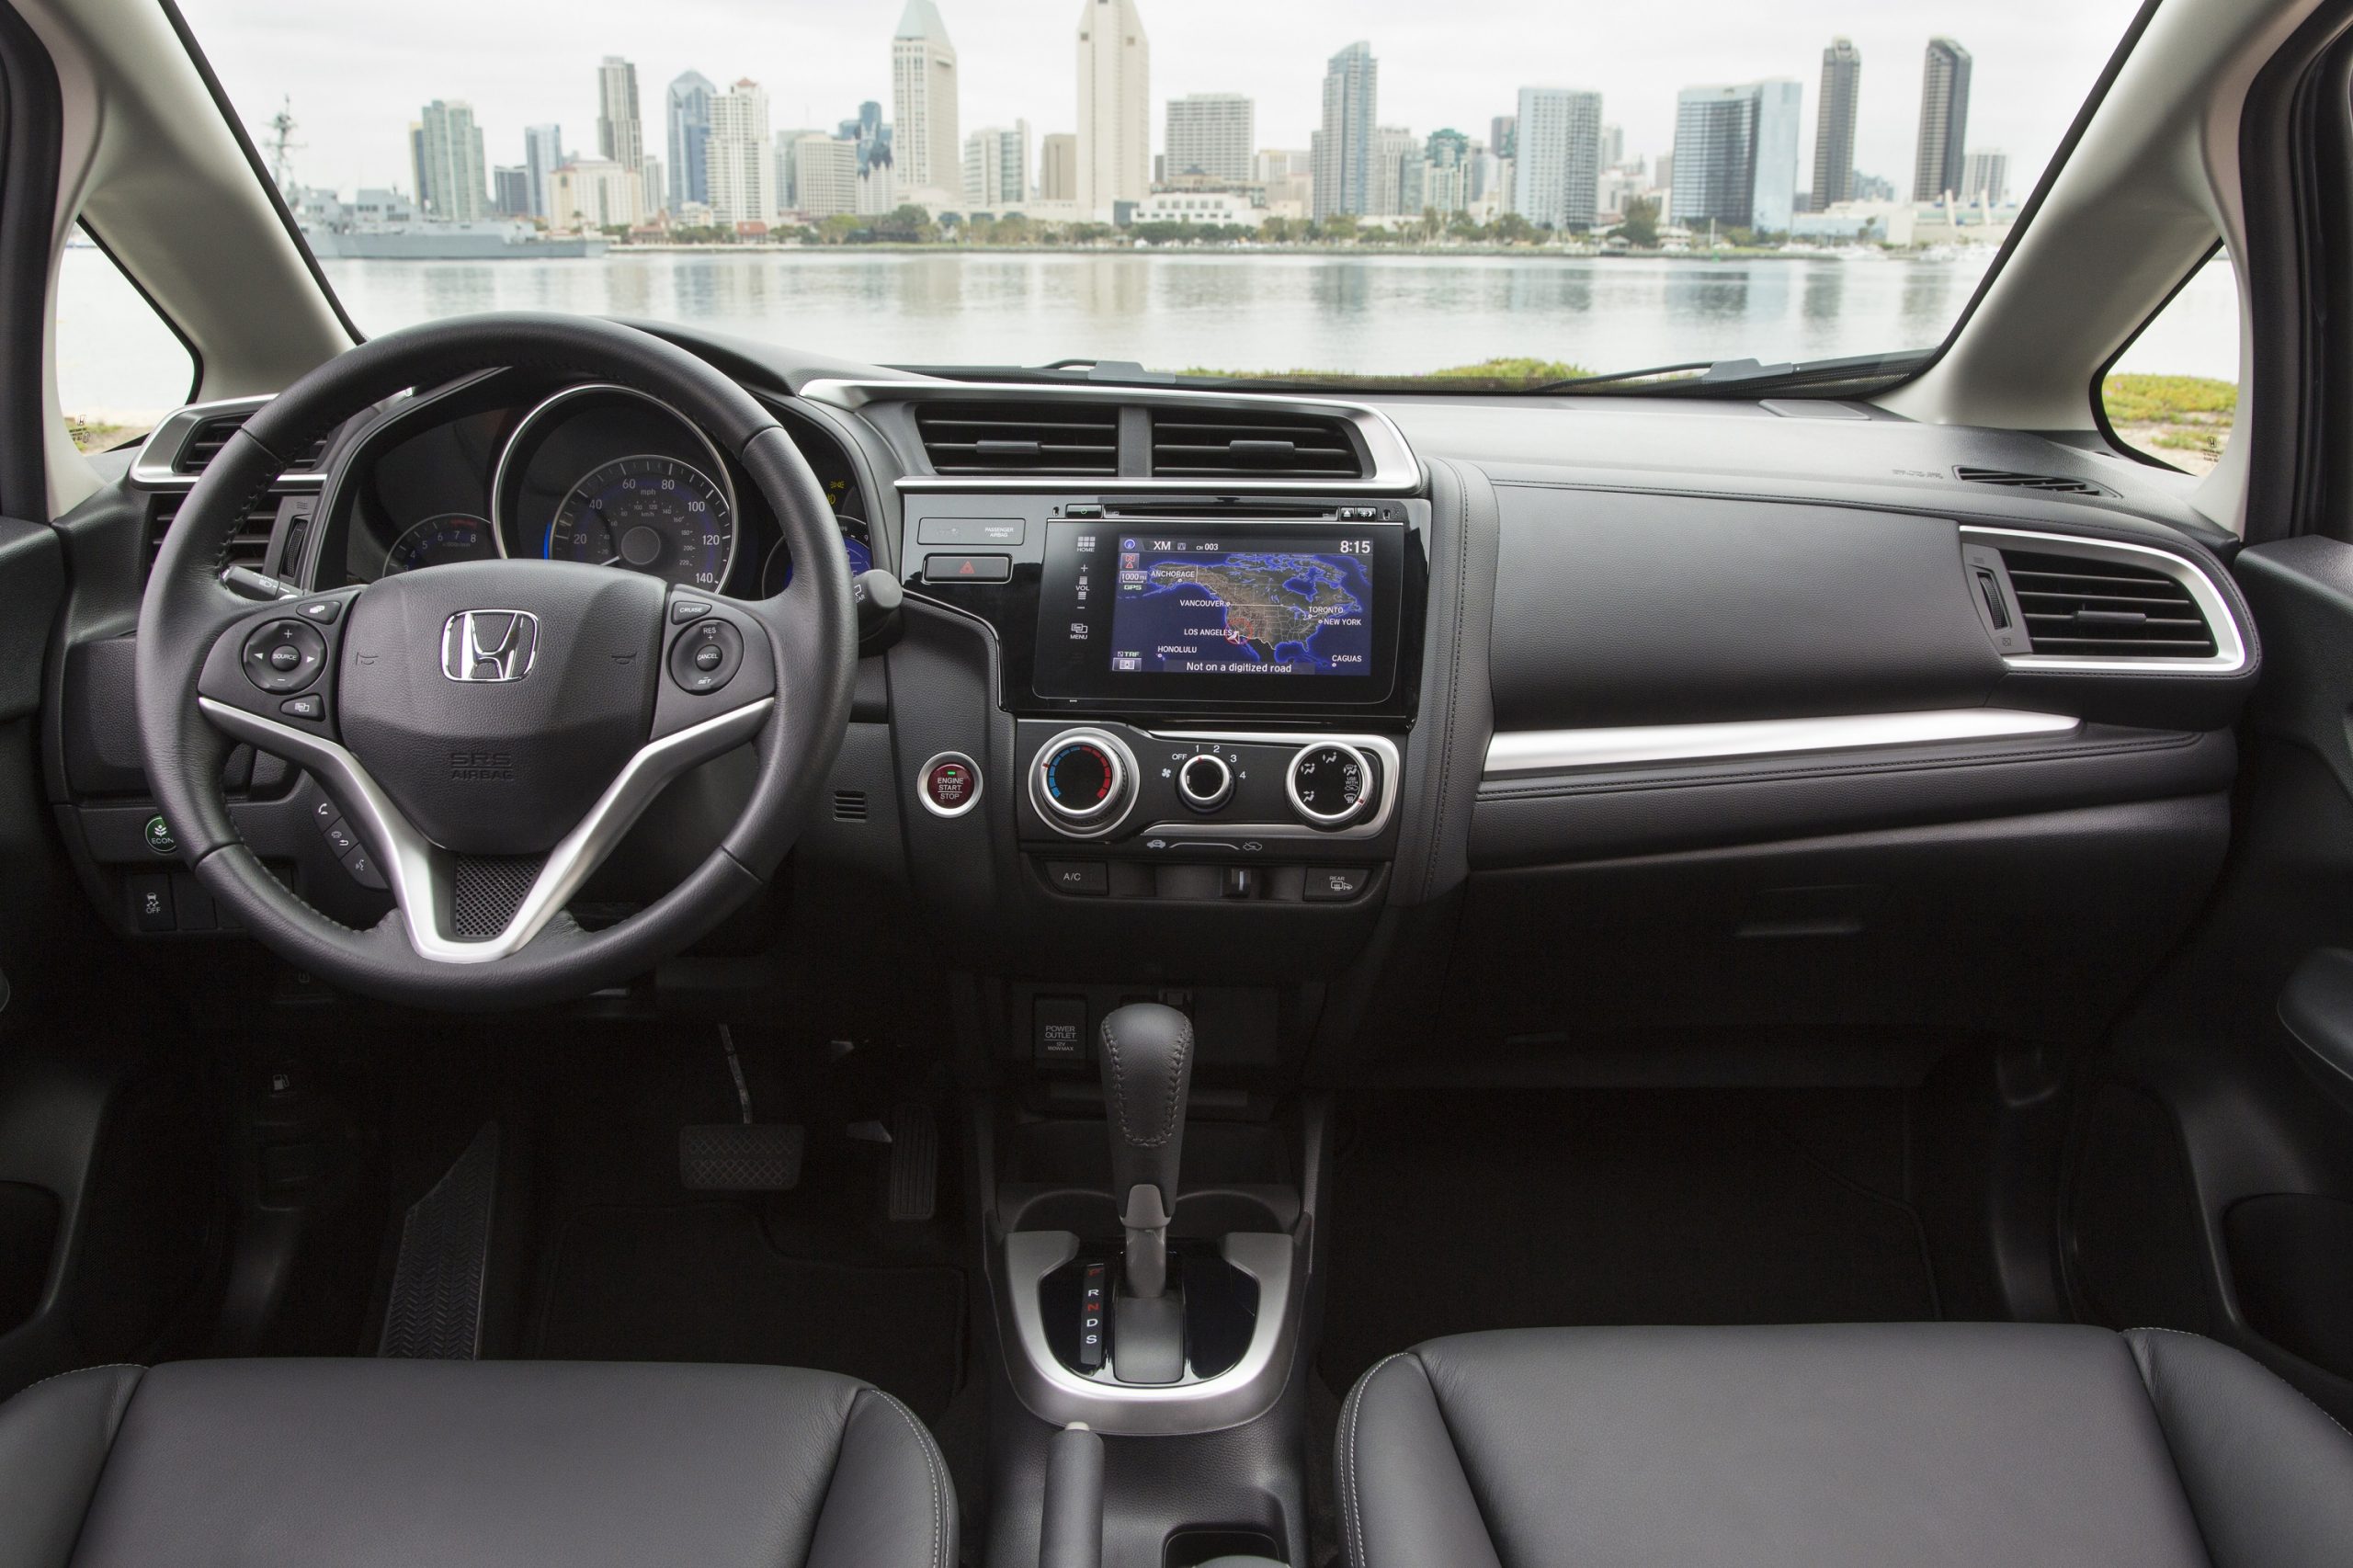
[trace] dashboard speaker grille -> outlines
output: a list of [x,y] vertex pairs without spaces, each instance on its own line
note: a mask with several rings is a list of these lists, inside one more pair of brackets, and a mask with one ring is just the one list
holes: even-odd
[[1119,471],[1120,410],[1116,404],[1040,401],[1035,402],[940,402],[917,403],[914,416],[926,454],[936,472],[944,475],[1045,475],[1116,476]]
[[1320,415],[1247,411],[1155,409],[1152,417],[1152,472],[1155,478],[1298,478],[1353,480],[1364,477],[1364,460],[1346,420]]
[[2187,587],[2162,571],[2105,560],[2003,547],[2000,552],[2017,597],[2034,653],[2093,657],[2200,658],[2218,652],[2213,631]]

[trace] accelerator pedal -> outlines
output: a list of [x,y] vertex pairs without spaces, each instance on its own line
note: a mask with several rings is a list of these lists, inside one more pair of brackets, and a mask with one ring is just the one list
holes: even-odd
[[888,1192],[888,1219],[892,1221],[924,1221],[931,1220],[936,1210],[939,1144],[938,1123],[929,1106],[906,1101],[893,1107],[891,1116],[891,1158]]
[[501,1143],[498,1124],[486,1122],[450,1168],[405,1214],[378,1352],[380,1358],[473,1359],[481,1354],[485,1287],[490,1253]]
[[750,1094],[728,1026],[722,1024],[719,1032],[741,1111],[740,1122],[688,1125],[681,1129],[679,1142],[680,1178],[686,1189],[700,1191],[786,1191],[798,1186],[806,1142],[805,1129],[798,1124],[770,1124],[756,1122]]

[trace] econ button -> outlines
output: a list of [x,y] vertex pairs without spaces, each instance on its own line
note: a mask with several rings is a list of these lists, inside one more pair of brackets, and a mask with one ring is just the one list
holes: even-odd
[[179,846],[165,817],[158,813],[150,817],[144,825],[143,832],[144,842],[151,852],[160,857],[173,857],[178,854]]
[[926,763],[919,777],[919,794],[925,808],[937,816],[952,819],[965,814],[978,802],[982,789],[982,774],[970,756],[958,752],[946,752],[937,755]]

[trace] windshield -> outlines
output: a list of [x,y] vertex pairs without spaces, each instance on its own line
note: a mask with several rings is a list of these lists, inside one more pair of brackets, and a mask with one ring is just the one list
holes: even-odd
[[1600,6],[1498,0],[1463,10],[1402,0],[406,0],[399,6],[324,7],[293,0],[183,0],[188,21],[350,316],[369,334],[449,313],[524,307],[664,319],[867,362],[946,367],[1114,361],[1167,373],[1518,387],[1658,367],[1802,362],[1932,349],[1961,312],[2133,15],[2131,0],[1892,0]]

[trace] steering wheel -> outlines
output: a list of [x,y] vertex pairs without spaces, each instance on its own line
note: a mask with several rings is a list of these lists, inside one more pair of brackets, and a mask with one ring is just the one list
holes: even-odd
[[[575,996],[627,981],[689,945],[765,885],[803,825],[847,732],[858,642],[848,567],[824,491],[777,419],[734,382],[688,352],[643,332],[597,319],[518,313],[455,318],[379,337],[316,369],[256,413],[208,465],[166,533],[142,606],[136,662],[139,723],[148,778],[188,862],[207,890],[267,948],[337,986],[392,1001],[445,1009],[519,1006]],[[776,517],[797,569],[784,592],[758,603],[724,599],[612,567],[528,559],[451,564],[264,604],[229,591],[217,568],[239,520],[298,453],[358,413],[398,393],[496,366],[616,383],[650,392],[698,424],[746,474]],[[364,931],[332,921],[287,889],[234,832],[220,782],[227,752],[240,741],[308,768],[378,862],[396,907]],[[688,768],[746,744],[757,748],[756,776],[740,816],[708,858],[657,902],[602,930],[584,931],[563,908],[664,787]]]

